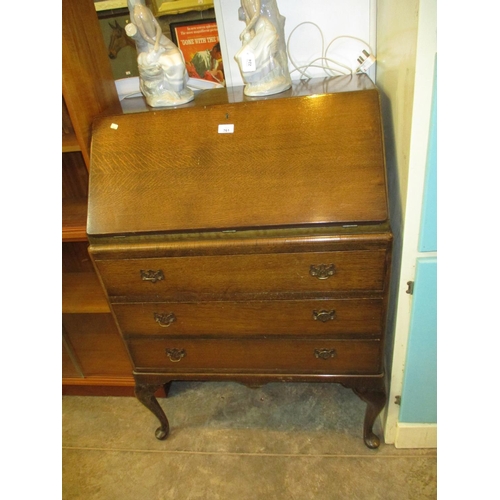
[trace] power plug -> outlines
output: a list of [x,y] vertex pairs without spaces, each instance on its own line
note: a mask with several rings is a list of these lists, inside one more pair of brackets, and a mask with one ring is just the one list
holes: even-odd
[[360,65],[356,68],[356,73],[366,73],[366,72],[370,66],[371,66],[376,62],[376,58],[366,50],[362,50],[363,54],[359,56],[357,60]]

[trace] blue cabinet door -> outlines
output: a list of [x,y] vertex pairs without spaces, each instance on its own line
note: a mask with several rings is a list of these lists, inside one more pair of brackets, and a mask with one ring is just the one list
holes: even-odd
[[413,423],[437,423],[437,257],[425,257],[417,259],[412,312],[411,316],[408,346],[403,387],[401,398],[400,422]]
[[433,92],[430,127],[427,156],[425,180],[419,240],[419,246],[418,250],[421,252],[433,252],[437,251],[437,69],[435,61]]

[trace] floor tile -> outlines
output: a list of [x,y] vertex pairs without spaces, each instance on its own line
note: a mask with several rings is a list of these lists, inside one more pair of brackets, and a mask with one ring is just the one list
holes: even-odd
[[[184,451],[198,452],[295,454],[312,455],[391,455],[404,456],[409,454],[435,455],[435,450],[398,450],[382,443],[378,450],[370,450],[363,444],[362,431],[365,405],[352,391],[335,384],[269,384],[257,389],[251,389],[239,384],[227,382],[213,383],[178,382],[172,384],[168,398],[159,400],[169,419],[171,428],[169,437],[164,441],[159,441],[153,436],[158,423],[156,418],[134,398],[112,398],[67,396],[63,398],[63,446],[119,450]],[[382,435],[378,421],[374,430]]]
[[110,451],[65,449],[63,453],[63,500],[95,500],[99,499],[142,500],[191,499],[244,500],[249,499],[325,500],[344,499],[423,500],[436,498],[436,457],[349,457],[293,456],[246,454]]

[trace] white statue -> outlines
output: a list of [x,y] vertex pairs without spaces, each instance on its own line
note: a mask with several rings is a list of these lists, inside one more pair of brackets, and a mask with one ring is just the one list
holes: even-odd
[[246,26],[240,35],[243,45],[235,56],[245,85],[244,94],[248,96],[263,96],[278,93],[291,88],[291,78],[289,73],[284,34],[284,28],[285,18],[280,14],[275,0],[241,0],[241,6],[239,10],[239,19],[246,22]]
[[144,95],[148,104],[153,107],[174,106],[188,102],[194,99],[194,92],[187,87],[188,76],[183,56],[177,46],[162,33],[161,27],[149,8],[145,6],[145,0],[128,0],[128,5],[130,16],[130,23],[125,26],[127,34],[135,41],[138,54],[137,62],[139,71],[140,89]]

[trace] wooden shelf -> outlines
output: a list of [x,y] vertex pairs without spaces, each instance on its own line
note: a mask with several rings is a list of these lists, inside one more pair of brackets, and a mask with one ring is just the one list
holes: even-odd
[[79,273],[62,273],[62,313],[109,313],[110,309],[108,303],[97,276],[92,272]]
[[[135,382],[133,376],[123,377],[106,377],[88,376],[90,377],[79,378],[63,377],[63,381],[62,395],[111,396],[125,396],[134,397],[134,392]],[[161,387],[155,393],[155,397],[160,398],[166,398],[165,387]]]
[[70,132],[72,133],[64,133],[62,136],[62,151],[63,153],[74,152],[80,152],[81,150],[79,143],[74,132]]
[[87,219],[87,198],[67,198],[62,200],[62,242],[81,241],[86,241],[87,239],[86,227]]

